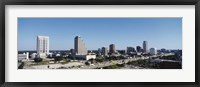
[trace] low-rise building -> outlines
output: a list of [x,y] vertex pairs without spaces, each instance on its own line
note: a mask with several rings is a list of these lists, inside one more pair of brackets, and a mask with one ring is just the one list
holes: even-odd
[[31,59],[33,59],[37,57],[37,53],[32,53],[31,55]]
[[19,54],[18,55],[18,60],[22,61],[23,60],[29,60],[29,52],[25,52],[27,53]]
[[87,60],[91,59],[95,59],[96,57],[96,55],[76,55],[76,57],[75,55],[76,59]]

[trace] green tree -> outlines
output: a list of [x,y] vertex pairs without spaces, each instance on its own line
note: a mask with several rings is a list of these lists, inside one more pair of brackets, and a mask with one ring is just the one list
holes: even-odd
[[23,69],[24,65],[24,62],[22,62],[18,67],[18,69]]
[[85,65],[90,65],[89,62],[85,62]]
[[89,62],[90,60],[91,64],[95,63],[95,59],[94,60],[93,58],[88,60]]
[[104,60],[104,58],[100,58],[102,59],[95,59],[96,62],[98,62],[102,63]]
[[115,69],[120,68],[116,65],[112,65],[108,66],[102,68],[104,69]]
[[125,59],[125,57],[121,55],[116,58],[118,59]]
[[38,64],[39,63],[43,61],[43,59],[41,58],[35,58],[34,61],[35,62]]
[[63,57],[59,56],[57,57],[55,57],[54,60],[56,63],[58,61],[59,63],[62,59],[63,61]]

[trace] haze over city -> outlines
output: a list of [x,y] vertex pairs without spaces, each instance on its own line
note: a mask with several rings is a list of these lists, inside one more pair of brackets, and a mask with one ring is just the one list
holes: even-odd
[[74,47],[74,37],[78,35],[81,36],[88,50],[96,50],[102,47],[107,47],[111,44],[115,44],[117,50],[126,49],[127,46],[131,46],[134,47],[138,46],[142,46],[143,41],[148,41],[150,47],[155,47],[159,49],[163,48],[168,49],[182,49],[182,18],[18,18],[18,50],[36,50],[36,42],[35,38],[39,35],[45,35],[50,37],[49,41],[50,45],[49,50],[68,50]]

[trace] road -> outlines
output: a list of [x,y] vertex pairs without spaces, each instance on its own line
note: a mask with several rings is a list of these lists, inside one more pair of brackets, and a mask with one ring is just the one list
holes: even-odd
[[154,56],[142,57],[132,58],[126,59],[116,60],[110,61],[106,61],[102,63],[98,63],[94,65],[90,65],[90,66],[85,65],[81,67],[73,67],[73,69],[89,69],[100,68],[112,65],[119,64],[128,63],[130,61],[136,61],[142,59],[142,60],[147,59],[149,59],[149,57],[153,57],[166,56],[175,55],[173,54],[167,54],[163,55],[158,55]]
[[[116,60],[109,61],[105,61],[101,63],[97,63],[93,65],[85,65],[85,62],[81,61],[75,62],[71,62],[67,64],[49,64],[50,68],[50,69],[54,69],[61,68],[61,67],[65,69],[89,69],[100,68],[108,66],[117,64],[128,63],[130,61],[136,61],[140,59],[144,60],[145,59],[149,59],[149,57],[153,57],[164,56],[175,55],[173,54],[167,54],[163,55],[152,56],[144,57],[139,57],[126,59]],[[28,69],[48,69],[47,66],[49,65],[36,65],[34,66],[26,66],[23,68]]]

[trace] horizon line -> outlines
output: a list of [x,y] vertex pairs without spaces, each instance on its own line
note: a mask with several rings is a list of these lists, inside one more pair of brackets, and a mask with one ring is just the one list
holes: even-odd
[[[61,50],[56,49],[54,50],[48,50],[51,51],[70,51],[70,48],[69,50],[65,50],[61,49]],[[36,50],[17,50],[20,51],[38,51]],[[165,49],[168,50],[183,50],[181,49]],[[116,49],[119,50],[127,50],[125,49]],[[156,49],[159,50],[164,49],[166,48],[162,48],[160,49]],[[95,50],[99,50],[97,49],[92,49]],[[89,49],[88,51],[90,51]],[[108,48],[108,50],[109,50],[109,49]]]

